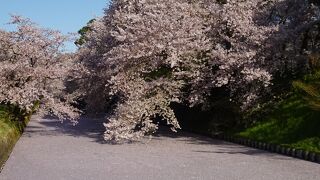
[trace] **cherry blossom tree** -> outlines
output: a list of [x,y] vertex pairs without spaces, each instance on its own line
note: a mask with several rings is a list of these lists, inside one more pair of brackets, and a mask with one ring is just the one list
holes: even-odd
[[292,1],[280,0],[258,0],[246,1],[238,0],[214,1],[200,0],[196,1],[188,0],[113,0],[110,7],[106,9],[104,17],[93,22],[90,26],[91,31],[86,34],[86,42],[82,46],[79,52],[79,58],[89,70],[91,79],[96,79],[90,86],[96,93],[98,89],[104,94],[104,98],[116,95],[119,99],[117,107],[106,123],[105,139],[118,142],[137,139],[158,129],[158,124],[154,122],[155,117],[160,117],[164,120],[175,130],[180,128],[171,106],[173,102],[185,104],[190,106],[199,105],[206,107],[209,103],[207,99],[214,88],[225,87],[230,93],[230,100],[241,103],[243,109],[250,107],[271,87],[273,75],[288,69],[289,61],[291,70],[298,68],[298,58],[294,55],[299,44],[291,40],[299,37],[304,28],[310,25],[319,19],[318,8],[303,0],[295,0],[293,6],[289,6]]
[[78,67],[73,63],[74,55],[62,52],[64,42],[69,38],[62,35],[57,31],[40,28],[28,19],[17,16],[12,16],[11,24],[16,26],[16,30],[8,32],[4,30],[0,30],[0,102],[16,106],[27,113],[31,111],[35,103],[40,103],[39,113],[48,112],[57,116],[61,119],[68,119],[75,121],[79,114],[79,111],[71,105],[73,102],[73,95],[65,94],[65,81],[67,78],[72,79],[73,75],[72,71],[76,71]]

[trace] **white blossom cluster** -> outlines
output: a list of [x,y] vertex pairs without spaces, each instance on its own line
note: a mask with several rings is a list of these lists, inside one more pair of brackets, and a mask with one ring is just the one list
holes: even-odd
[[61,49],[67,37],[61,35],[59,32],[40,28],[29,20],[18,16],[12,16],[12,24],[16,26],[17,30],[8,32],[0,29],[0,103],[4,103],[14,105],[27,112],[31,111],[35,103],[40,103],[39,113],[44,112],[49,112],[54,115],[58,116],[61,120],[68,118],[75,121],[80,112],[69,104],[73,103],[71,96],[65,93],[65,81],[66,77],[71,76],[70,71],[76,67],[73,62],[73,55],[62,53]]
[[[89,87],[96,90],[102,87],[104,94],[120,96],[120,100],[114,113],[105,124],[106,128],[105,139],[118,142],[122,141],[139,139],[143,135],[156,131],[158,126],[153,120],[157,117],[163,118],[174,130],[179,128],[179,124],[170,105],[173,102],[183,103],[191,106],[208,103],[206,99],[210,95],[212,88],[225,87],[230,90],[230,98],[243,104],[243,108],[250,106],[271,85],[272,75],[282,69],[292,56],[278,56],[285,51],[284,45],[289,46],[289,40],[298,36],[301,29],[319,18],[315,10],[310,11],[307,1],[301,0],[294,0],[295,6],[289,6],[293,2],[286,0],[228,0],[224,1],[196,0],[113,0],[110,7],[105,10],[105,16],[91,24],[91,30],[87,35],[87,41],[79,52],[80,59],[85,63],[91,73],[91,78],[99,79]],[[304,24],[296,24],[303,19]]]

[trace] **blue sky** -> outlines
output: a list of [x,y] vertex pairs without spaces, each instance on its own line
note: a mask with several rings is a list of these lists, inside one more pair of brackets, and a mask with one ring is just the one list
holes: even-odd
[[[10,14],[22,15],[23,16],[32,19],[32,21],[38,24],[42,27],[51,28],[57,30],[59,30],[64,33],[72,32],[76,32],[82,27],[91,19],[98,16],[102,16],[104,7],[105,8],[108,6],[109,0],[0,0],[0,28],[5,29],[12,29],[7,24],[10,19]],[[66,49],[69,51],[73,51],[77,48],[71,43],[66,44]]]

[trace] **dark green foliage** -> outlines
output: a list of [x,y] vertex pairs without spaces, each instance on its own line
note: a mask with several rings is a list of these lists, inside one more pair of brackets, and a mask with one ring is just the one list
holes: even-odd
[[217,3],[220,4],[226,4],[227,2],[227,0],[217,0]]
[[294,84],[294,87],[302,91],[305,95],[305,97],[304,97],[312,108],[316,110],[320,111],[320,95],[319,82],[317,83],[312,84],[304,83],[300,81],[296,81],[292,84]]
[[90,24],[92,24],[95,20],[96,19],[91,19],[87,24],[87,25],[82,28],[78,31],[78,33],[80,36],[80,38],[75,41],[75,43],[78,47],[83,45],[86,41],[87,37],[86,36],[87,32],[91,31]]
[[172,77],[172,68],[164,66],[162,66],[157,69],[148,73],[146,73],[143,75],[146,81],[150,81],[160,78],[168,78]]
[[310,106],[312,108],[316,110],[320,111],[320,55],[316,54],[317,55],[311,55],[310,58],[310,65],[312,73],[310,74],[305,76],[303,80],[293,82],[293,86],[304,95],[304,97]]

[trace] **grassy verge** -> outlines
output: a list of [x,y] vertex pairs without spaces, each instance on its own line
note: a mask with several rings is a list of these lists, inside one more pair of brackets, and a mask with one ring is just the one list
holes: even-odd
[[8,158],[15,144],[21,135],[25,126],[26,126],[30,116],[25,116],[25,117],[18,113],[17,113],[11,108],[5,105],[0,105],[0,170],[3,165]]
[[299,149],[320,153],[320,112],[312,109],[303,97],[297,93],[290,97],[280,102],[274,106],[274,110],[268,115],[254,124],[250,127],[234,134],[237,136],[244,137],[250,139],[259,141],[272,143],[294,148]]

